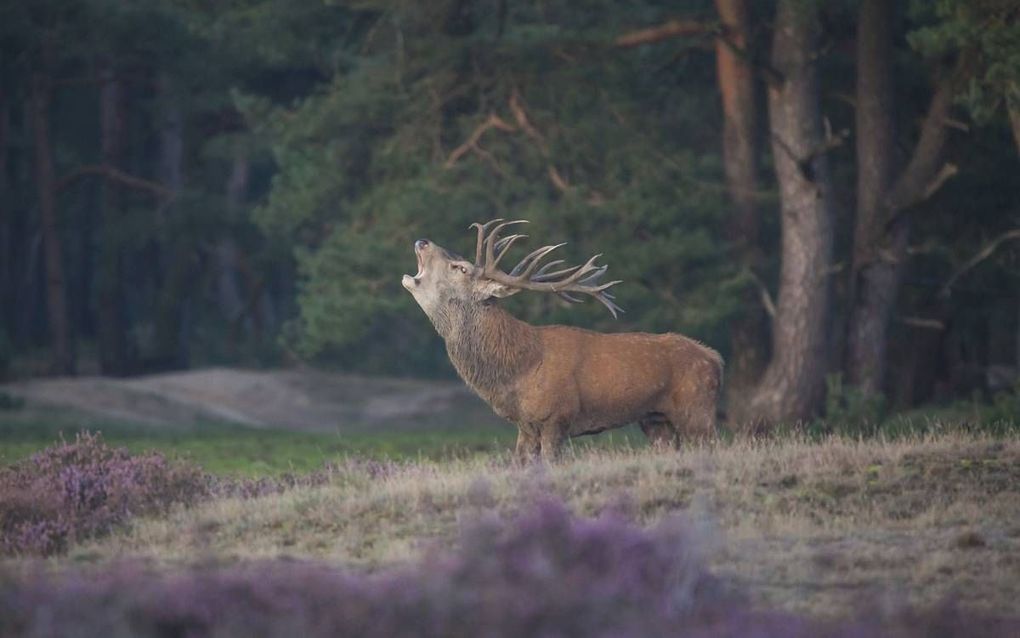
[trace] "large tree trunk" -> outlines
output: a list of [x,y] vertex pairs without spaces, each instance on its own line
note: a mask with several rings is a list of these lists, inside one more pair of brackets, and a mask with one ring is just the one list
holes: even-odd
[[816,62],[817,8],[815,4],[789,0],[779,0],[773,38],[772,65],[782,79],[768,87],[768,99],[773,158],[780,189],[781,212],[782,261],[778,299],[772,332],[773,354],[762,380],[751,399],[751,409],[755,418],[768,423],[806,419],[816,412],[824,391],[827,355],[826,329],[829,313],[829,272],[832,266],[833,240],[833,211],[831,187],[824,142]]
[[75,368],[66,297],[66,289],[56,205],[56,191],[49,125],[51,93],[51,79],[45,72],[34,72],[32,78],[32,124],[34,137],[36,178],[39,210],[43,241],[46,280],[48,324],[50,335],[51,359],[51,371],[55,374],[73,374]]
[[[159,292],[155,325],[155,349],[153,365],[159,368],[186,368],[189,361],[188,329],[186,324],[188,288],[192,272],[190,239],[177,234],[166,236],[164,249],[169,256],[165,264],[163,283]],[[163,107],[161,114],[159,175],[162,185],[174,193],[179,193],[183,185],[184,133],[183,113],[177,99],[172,95],[173,88],[169,80],[163,76],[159,82]],[[162,204],[164,226],[174,226],[170,219],[174,212],[172,207]]]
[[1020,154],[1020,107],[1008,107],[1008,115],[1015,143],[1017,147],[1018,154]]
[[[122,186],[110,176],[103,178],[101,194],[101,240],[97,286],[97,319],[100,372],[105,375],[121,376],[127,374],[130,368],[127,344],[127,325],[122,277],[123,254],[120,229],[122,210]],[[101,71],[100,112],[101,157],[105,166],[122,168],[125,145],[125,109],[123,84],[109,65]]]
[[905,263],[910,224],[909,210],[932,194],[956,169],[950,165],[938,170],[947,135],[945,124],[952,102],[953,91],[959,70],[943,78],[936,90],[927,114],[918,143],[909,162],[899,176],[895,175],[894,93],[891,66],[894,4],[885,0],[863,0],[861,7],[858,31],[857,135],[858,203],[851,280],[851,312],[848,330],[846,370],[849,383],[870,395],[883,392],[889,324],[896,302]]
[[[231,357],[236,357],[242,327],[251,323],[245,321],[246,309],[238,279],[239,250],[233,237],[227,235],[220,240],[216,250],[216,258],[218,267],[217,290],[220,309],[228,326],[228,352]],[[238,147],[235,152],[226,188],[226,205],[228,214],[231,219],[237,214],[247,192],[249,176],[249,164],[246,151]]]
[[[716,0],[717,11],[724,30],[724,37],[716,38],[717,78],[723,105],[723,157],[728,189],[734,208],[728,231],[730,241],[735,245],[742,267],[750,273],[758,271],[762,260],[759,247],[759,216],[756,199],[759,148],[759,138],[754,77],[749,58],[750,29],[748,0]],[[728,364],[727,399],[728,411],[736,422],[745,420],[747,390],[757,383],[765,364],[765,347],[768,339],[767,318],[760,303],[757,288],[749,287],[743,294],[743,312],[731,326],[731,352]]]
[[[13,232],[12,213],[10,209],[10,200],[7,193],[8,167],[8,141],[10,117],[10,106],[7,95],[0,86],[0,325],[7,327],[14,325],[14,308],[13,247],[12,236]],[[0,333],[0,340],[13,338],[11,334]]]
[[[886,210],[885,204],[893,178],[895,145],[892,58],[893,19],[894,3],[884,0],[863,0],[860,9],[857,38],[857,104],[856,117],[857,199],[851,291],[851,305],[846,364],[849,382],[867,393],[879,393],[882,388],[888,325],[900,278],[907,237],[907,219],[900,220],[890,234],[885,232]],[[872,249],[880,242],[887,244],[888,250],[881,253]]]

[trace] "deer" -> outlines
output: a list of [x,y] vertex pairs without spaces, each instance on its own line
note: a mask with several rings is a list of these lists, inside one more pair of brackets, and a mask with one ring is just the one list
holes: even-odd
[[570,303],[582,302],[585,295],[601,302],[616,319],[621,310],[608,290],[621,281],[599,282],[609,266],[596,266],[600,253],[580,265],[564,267],[562,259],[541,263],[564,244],[545,245],[529,253],[507,272],[498,267],[513,245],[528,235],[510,234],[501,238],[503,230],[529,221],[496,219],[468,227],[477,231],[474,263],[424,238],[413,242],[418,268],[417,275],[403,275],[402,282],[445,342],[448,356],[461,379],[501,417],[518,426],[515,457],[524,463],[532,460],[555,461],[566,439],[593,434],[637,422],[652,445],[679,448],[684,440],[701,441],[715,437],[717,402],[723,375],[723,360],[717,351],[695,340],[676,333],[603,333],[561,325],[535,326],[514,317],[496,302],[525,290],[553,294]]

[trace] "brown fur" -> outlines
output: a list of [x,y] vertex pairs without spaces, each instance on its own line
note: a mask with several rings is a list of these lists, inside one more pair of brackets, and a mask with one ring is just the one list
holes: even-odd
[[[554,458],[566,438],[595,433],[636,422],[654,443],[678,446],[682,439],[702,439],[715,435],[717,399],[722,380],[723,361],[717,352],[696,341],[677,334],[622,333],[605,334],[564,326],[532,326],[517,319],[496,305],[495,299],[460,294],[460,279],[449,280],[448,264],[459,259],[440,249],[425,251],[426,274],[442,279],[435,292],[423,289],[430,283],[416,284],[404,281],[446,342],[449,357],[463,380],[501,416],[518,425],[517,455],[526,459],[540,454],[547,459]],[[464,286],[475,285],[469,275]]]

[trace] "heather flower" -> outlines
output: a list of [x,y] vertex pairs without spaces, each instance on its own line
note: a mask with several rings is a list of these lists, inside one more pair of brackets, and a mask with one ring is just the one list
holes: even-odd
[[209,498],[226,497],[248,499],[278,494],[292,489],[315,487],[342,481],[374,481],[391,475],[404,466],[394,461],[354,458],[328,464],[321,470],[304,475],[286,474],[276,477],[244,478],[221,477],[205,473],[195,466],[170,460],[158,452],[131,454],[127,450],[106,445],[99,434],[81,432],[71,444],[64,441],[43,450],[26,460],[0,470],[0,554],[51,555],[63,552],[75,543],[105,534],[135,516],[161,514],[178,505],[189,506]]
[[805,637],[822,635],[849,638],[872,636],[1014,636],[1020,629],[1019,622],[967,614],[949,603],[929,612],[865,613],[844,621],[820,620],[783,613],[751,610],[744,597],[727,588],[709,573],[700,558],[690,526],[679,520],[646,530],[615,513],[590,520],[573,516],[561,503],[546,499],[526,507],[514,518],[483,517],[466,526],[453,548],[437,548],[418,562],[366,574],[313,562],[269,561],[227,566],[198,567],[172,572],[126,564],[70,570],[59,573],[26,570],[18,575],[0,573],[0,635],[221,636],[362,636],[368,638],[424,636],[694,636]]
[[157,452],[133,455],[126,450],[107,446],[99,435],[85,432],[77,435],[73,443],[64,442],[46,449],[26,460],[0,470],[0,553],[49,555],[63,551],[72,543],[105,534],[133,516],[161,513],[178,504],[189,505],[209,495],[206,477],[196,467],[170,461]]

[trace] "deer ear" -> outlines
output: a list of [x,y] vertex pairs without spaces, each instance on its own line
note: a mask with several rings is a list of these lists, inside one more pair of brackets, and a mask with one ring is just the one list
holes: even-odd
[[521,291],[517,288],[513,288],[501,283],[487,279],[479,279],[475,285],[476,289],[483,298],[495,297],[500,298],[506,298]]

